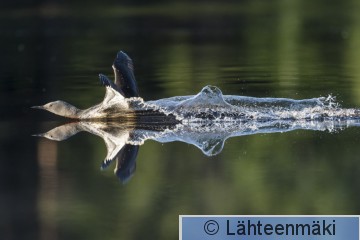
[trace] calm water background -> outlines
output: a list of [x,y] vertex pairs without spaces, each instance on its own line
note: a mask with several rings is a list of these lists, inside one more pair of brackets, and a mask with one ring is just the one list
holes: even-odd
[[133,58],[139,88],[145,100],[198,93],[203,86],[210,84],[220,87],[224,94],[245,95],[261,97],[286,97],[299,99],[334,94],[344,107],[360,107],[360,8],[358,0],[332,1],[280,1],[260,1],[177,3],[125,5],[88,3],[85,7],[78,2],[71,4],[52,2],[37,4],[33,2],[18,8],[14,2],[2,3],[0,10],[0,79],[0,114],[0,239],[178,239],[178,214],[360,214],[360,128],[351,128],[334,133],[301,130],[288,133],[267,134],[228,139],[221,154],[208,158],[193,146],[177,142],[165,144],[149,141],[140,147],[136,173],[126,185],[121,184],[111,170],[99,171],[100,164],[107,152],[103,140],[84,132],[62,143],[32,137],[31,134],[46,131],[61,123],[61,119],[46,113],[33,110],[29,107],[61,98],[80,107],[87,107],[101,101],[104,95],[104,88],[100,86],[97,75],[103,73],[112,77],[111,65],[117,51],[124,50]]

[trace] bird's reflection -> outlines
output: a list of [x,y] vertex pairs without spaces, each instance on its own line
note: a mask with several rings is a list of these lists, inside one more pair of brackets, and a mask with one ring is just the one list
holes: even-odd
[[[125,144],[120,150],[116,156],[114,161],[116,162],[116,166],[114,171],[115,175],[119,178],[121,182],[126,183],[131,177],[134,173],[136,169],[136,159],[138,154],[139,146],[140,145],[137,145]],[[106,164],[102,164],[102,168],[106,167]]]
[[140,145],[149,139],[162,143],[179,141],[194,145],[202,151],[206,156],[212,156],[220,153],[224,146],[224,142],[229,138],[257,134],[284,132],[295,130],[309,130],[334,132],[348,127],[360,125],[360,119],[337,119],[335,120],[285,120],[263,121],[245,121],[217,122],[207,121],[195,123],[151,124],[142,124],[138,122],[118,121],[108,122],[97,122],[83,121],[68,123],[53,129],[45,133],[36,135],[42,137],[53,140],[60,141],[65,140],[81,131],[85,131],[103,138],[107,148],[107,155],[101,165],[101,169],[105,169],[115,161],[115,174],[121,182],[126,183],[132,176],[136,169],[136,160]]

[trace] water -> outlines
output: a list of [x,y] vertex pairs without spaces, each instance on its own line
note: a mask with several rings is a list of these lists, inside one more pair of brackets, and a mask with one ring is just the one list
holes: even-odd
[[34,111],[29,107],[60,99],[83,108],[89,107],[101,101],[105,91],[98,81],[99,72],[111,76],[111,64],[118,50],[124,50],[133,58],[140,95],[147,101],[178,96],[195,95],[206,85],[218,86],[225,95],[279,98],[306,99],[335,96],[343,108],[360,108],[359,38],[360,34],[359,8],[357,1],[348,0],[336,3],[292,1],[264,2],[175,4],[130,6],[105,6],[92,3],[88,7],[72,5],[41,5],[24,9],[1,8],[0,34],[2,43],[0,71],[1,110],[0,231],[0,239],[176,239],[178,234],[178,214],[359,214],[359,138],[360,130],[357,126],[334,131],[310,131],[302,129],[288,132],[264,133],[228,138],[218,155],[210,157],[193,145],[181,142],[161,143],[149,140],[140,146],[136,161],[136,170],[126,184],[122,184],[114,174],[115,162],[110,163],[106,169],[99,170],[108,152],[102,139],[87,133],[80,133],[65,141],[58,142],[30,136],[63,124],[64,120],[44,112]]

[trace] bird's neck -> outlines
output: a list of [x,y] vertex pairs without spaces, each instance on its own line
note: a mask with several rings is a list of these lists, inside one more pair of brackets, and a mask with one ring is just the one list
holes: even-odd
[[78,119],[80,118],[83,112],[84,111],[75,107],[72,108],[68,110],[70,111],[68,111],[64,112],[62,116],[65,117],[69,118]]
[[63,117],[75,119],[79,119],[81,116],[83,112],[83,110],[79,109],[76,107],[70,104],[66,104],[66,108],[60,110],[52,113]]

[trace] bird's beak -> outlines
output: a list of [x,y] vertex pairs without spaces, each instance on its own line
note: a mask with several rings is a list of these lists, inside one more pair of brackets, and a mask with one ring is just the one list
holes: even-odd
[[45,134],[43,133],[41,134],[34,134],[31,136],[36,137],[44,137]]
[[36,109],[40,109],[44,110],[45,109],[44,106],[33,106],[30,108]]

